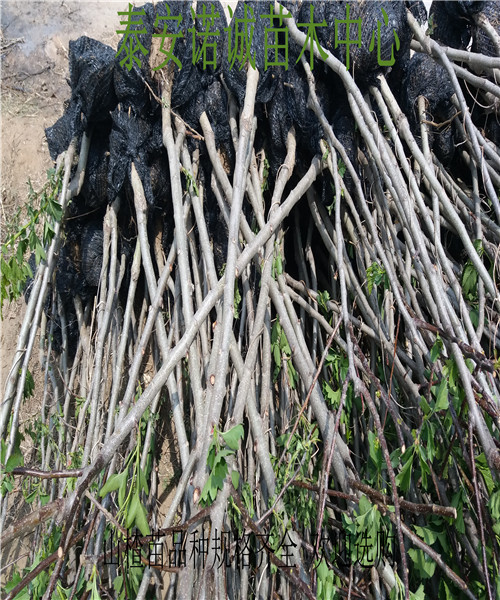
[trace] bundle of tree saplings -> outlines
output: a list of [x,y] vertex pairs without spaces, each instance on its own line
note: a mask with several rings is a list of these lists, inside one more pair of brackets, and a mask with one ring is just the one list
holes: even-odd
[[[12,575],[5,598],[387,598],[499,598],[500,447],[498,246],[500,241],[500,74],[499,11],[497,2],[434,2],[428,18],[421,2],[239,2],[229,23],[219,2],[197,1],[129,7],[128,17],[142,22],[113,49],[85,36],[69,44],[70,96],[62,117],[46,133],[56,175],[62,218],[49,223],[53,233],[44,255],[30,259],[33,273],[25,289],[27,308],[1,407],[3,545],[30,536],[29,567]],[[22,420],[34,360],[39,360],[44,382],[34,392],[42,407],[34,425]],[[215,38],[213,61],[202,64],[208,14]],[[31,502],[28,516],[12,519],[13,503]],[[167,456],[176,469],[168,482],[162,471]],[[23,437],[33,439],[31,454],[22,456]]]

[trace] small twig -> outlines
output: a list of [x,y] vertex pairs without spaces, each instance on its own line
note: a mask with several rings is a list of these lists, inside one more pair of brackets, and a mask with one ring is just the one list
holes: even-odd
[[85,495],[106,517],[125,537],[128,535],[127,531],[114,517],[102,504],[98,502],[96,498],[86,489]]
[[[453,507],[449,507],[432,504],[421,504],[410,502],[401,498],[399,500],[401,508],[406,510],[415,514],[436,514],[445,517],[455,519],[457,518],[457,510]],[[363,483],[355,480],[350,480],[350,485],[354,488],[359,490],[377,502],[378,504],[386,506],[391,503],[391,498]]]
[[32,512],[25,517],[9,526],[2,534],[1,539],[3,545],[7,545],[13,540],[21,536],[25,536],[42,523],[53,517],[53,516],[61,513],[64,506],[65,502],[62,498],[58,498],[58,499]]
[[4,54],[12,47],[20,43],[24,43],[25,42],[24,38],[10,38],[12,39],[4,38],[2,34],[1,38],[0,47],[0,54]]
[[79,477],[83,473],[83,469],[65,470],[45,471],[37,469],[21,467],[17,467],[12,470],[12,475],[17,475],[35,477],[42,479],[70,478],[75,477]]
[[[342,492],[336,490],[326,489],[325,492],[328,496],[336,498],[340,498],[348,501],[358,503],[358,498],[354,495]],[[293,486],[309,490],[317,493],[321,492],[319,486],[313,485],[303,481],[293,481],[292,484]],[[350,480],[351,482],[355,480]]]

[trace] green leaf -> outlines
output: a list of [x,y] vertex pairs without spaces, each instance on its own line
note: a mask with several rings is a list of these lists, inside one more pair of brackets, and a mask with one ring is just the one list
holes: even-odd
[[280,343],[280,347],[283,352],[288,356],[292,355],[291,354],[291,349],[286,336],[284,330],[281,330]]
[[417,445],[417,453],[419,458],[419,462],[421,471],[422,486],[425,491],[427,488],[427,476],[430,476],[430,470],[428,466],[426,461],[427,459],[426,454],[424,449],[421,445]]
[[317,297],[316,299],[320,308],[326,313],[329,313],[328,303],[330,300],[330,295],[329,293],[326,289],[325,291],[317,293]]
[[216,454],[216,445],[214,440],[213,439],[210,445],[209,451],[207,459],[207,464],[210,470],[212,470],[214,465]]
[[29,247],[33,250],[34,250],[39,242],[38,237],[35,230],[33,228],[29,233],[28,239],[29,241]]
[[213,461],[212,471],[216,469],[217,465],[223,461],[225,465],[226,464],[225,457],[230,455],[234,455],[234,451],[227,448],[225,448],[221,450],[216,454],[214,462]]
[[337,166],[339,175],[340,177],[344,177],[346,170],[346,166],[344,162],[339,157]]
[[373,506],[369,500],[366,496],[367,495],[362,495],[359,500],[358,507],[358,515],[362,515],[368,513],[373,507]]
[[119,595],[123,587],[123,577],[122,575],[118,575],[114,578],[113,583],[113,587],[116,593]]
[[399,488],[403,491],[407,491],[410,486],[412,468],[414,449],[412,449],[411,457],[407,458],[400,472],[396,477],[396,483]]
[[138,493],[134,493],[131,500],[126,513],[125,523],[126,529],[130,529],[136,518],[137,511],[141,505]]
[[378,473],[381,470],[383,462],[382,450],[380,444],[379,438],[372,431],[368,431],[369,450],[369,454],[372,461]]
[[421,584],[416,592],[410,592],[410,600],[426,600],[426,598],[423,584]]
[[475,239],[473,243],[473,245],[475,249],[479,256],[480,257],[482,257],[484,254],[484,247],[481,239]]
[[244,427],[240,424],[235,426],[229,430],[220,434],[227,446],[233,450],[237,450],[239,446],[239,441],[244,435]]
[[15,255],[18,263],[22,263],[24,259],[24,254],[26,250],[26,244],[25,240],[20,240]]
[[449,406],[448,395],[448,384],[447,379],[443,378],[438,388],[436,396],[436,401],[434,411],[447,410]]
[[5,496],[6,494],[11,492],[14,486],[13,476],[5,475],[2,479],[0,485],[0,494],[1,496]]
[[10,473],[15,468],[24,465],[24,456],[20,448],[20,444],[22,439],[24,439],[22,434],[18,431],[15,436],[14,445],[11,456],[9,458],[5,466],[5,472]]
[[239,483],[240,475],[237,471],[233,470],[231,473],[231,479],[233,487],[237,490],[238,488]]
[[38,265],[41,261],[42,260],[46,258],[46,254],[44,249],[37,237],[35,248],[35,252],[36,264]]
[[459,378],[458,367],[454,359],[450,359],[445,362],[445,367],[442,374],[447,376],[450,389],[455,396],[457,390],[459,386],[458,387]]
[[401,448],[396,448],[390,455],[391,464],[394,469],[399,465],[400,460],[402,453]]
[[118,493],[118,505],[121,509],[124,506],[127,488],[128,476],[128,468],[127,466],[123,472],[122,471],[123,478],[120,483]]
[[347,515],[343,512],[341,515],[343,525],[343,529],[347,533],[354,535],[356,534],[356,529],[354,521]]
[[329,572],[329,570],[324,559],[322,559],[320,563],[316,566],[317,577],[318,581],[321,580],[325,580]]
[[425,420],[421,432],[421,439],[426,441],[426,451],[427,459],[432,462],[436,457],[436,448],[435,443],[436,431],[436,427],[433,421],[429,420]]
[[320,563],[316,566],[317,578],[317,600],[330,600],[335,598],[334,593],[335,590],[334,585],[334,572],[328,568],[324,559],[322,559]]
[[149,493],[149,489],[147,481],[145,475],[143,471],[139,465],[138,472],[138,479],[139,491],[143,491],[144,490],[147,496]]
[[277,366],[280,366],[281,364],[281,353],[280,348],[278,344],[275,344],[273,348],[273,355],[274,361]]
[[24,462],[24,458],[22,454],[19,449],[15,449],[9,458],[5,467],[5,473],[11,473],[13,469],[17,467],[22,466]]
[[226,461],[222,460],[215,466],[213,471],[211,475],[213,483],[218,489],[222,489],[224,482],[228,472],[228,467]]
[[461,534],[465,534],[465,526],[463,514],[464,503],[465,499],[462,493],[462,490],[460,490],[455,494],[453,495],[451,503],[452,507],[456,508],[457,516],[453,523],[454,527]]
[[242,498],[251,518],[253,518],[255,512],[254,509],[253,496],[252,491],[248,482],[245,482],[242,487]]
[[26,399],[33,396],[35,385],[33,377],[30,371],[28,370],[27,369],[23,393],[24,399]]
[[423,396],[421,396],[420,401],[420,409],[421,407],[423,413],[425,416],[429,415],[432,411],[430,406],[427,401]]
[[340,403],[341,395],[341,389],[334,391],[327,381],[323,381],[323,394],[330,404],[331,404],[332,408],[337,409]]
[[107,494],[118,489],[122,484],[123,480],[126,479],[127,474],[124,470],[121,474],[114,474],[110,476],[103,487],[99,493],[100,497],[104,497]]
[[439,598],[443,598],[443,600],[454,600],[454,597],[449,588],[444,578],[441,578],[440,583],[440,591]]
[[274,277],[281,275],[283,272],[283,265],[281,255],[278,254],[275,259],[274,262]]
[[98,591],[97,583],[96,578],[97,580],[97,576],[96,572],[94,572],[92,581],[87,584],[87,591],[91,591],[91,597],[90,595],[91,600],[102,600],[100,595]]
[[277,343],[279,337],[280,329],[279,321],[277,319],[273,325],[273,327],[271,333],[271,344],[274,345]]
[[488,506],[490,510],[492,519],[495,522],[500,526],[500,489],[491,495],[488,502]]
[[[477,328],[479,324],[479,312],[476,308],[472,308],[469,312],[469,317],[474,328]],[[486,323],[486,318],[485,321]]]
[[288,360],[287,363],[289,380],[291,389],[295,389],[298,382],[298,376],[294,366],[291,360]]
[[[11,580],[4,585],[2,592],[7,593],[14,589],[22,580],[21,576],[16,570],[13,575]],[[27,586],[15,596],[15,600],[30,600],[29,586]]]
[[376,540],[380,529],[381,515],[376,505],[372,505],[367,496],[362,496],[359,502],[358,509],[359,513],[355,518],[356,528],[357,534],[366,533],[369,539]]
[[[432,577],[434,573],[436,567],[436,563],[427,557],[427,556],[423,551],[419,549],[412,548],[407,551],[414,563],[416,568],[419,572],[421,577],[425,579]],[[416,596],[414,597],[418,598],[421,596]]]
[[436,340],[430,352],[430,358],[433,363],[438,359],[441,354],[443,346],[443,342],[439,334],[439,332],[436,336]]
[[204,486],[200,496],[200,504],[203,506],[207,506],[211,505],[213,501],[212,492],[212,480],[210,476],[209,476]]
[[492,494],[495,486],[490,469],[485,456],[484,451],[475,458],[477,468],[483,477],[486,486],[488,491],[488,494]]
[[200,503],[203,506],[208,506],[216,499],[218,491],[222,490],[228,471],[228,467],[226,461],[222,458],[221,460],[217,461],[212,472],[209,476],[203,488],[200,498]]
[[281,435],[276,438],[276,444],[281,447],[285,447],[287,443],[290,436],[289,432]]
[[424,542],[430,546],[434,544],[438,537],[438,533],[426,527],[422,527],[415,525],[414,527],[417,534],[420,538],[424,540]]
[[373,289],[374,285],[378,285],[383,284],[384,288],[389,288],[389,282],[386,273],[385,268],[381,266],[375,261],[368,267],[366,271],[367,279],[367,285],[368,293],[371,294]]
[[475,267],[472,262],[468,261],[465,266],[462,275],[462,287],[465,295],[469,300],[473,300],[477,298],[478,288],[477,284],[478,280],[478,273]]
[[151,532],[147,520],[147,515],[146,510],[143,504],[139,503],[136,510],[135,523],[136,527],[140,530],[143,536],[149,536]]

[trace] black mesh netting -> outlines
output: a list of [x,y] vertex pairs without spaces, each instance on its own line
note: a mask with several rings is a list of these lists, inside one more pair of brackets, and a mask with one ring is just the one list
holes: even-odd
[[109,112],[116,104],[116,100],[113,89],[114,60],[115,52],[112,48],[96,40],[83,36],[74,41],[70,41],[69,48],[69,61],[71,96],[68,106],[64,114],[55,125],[45,131],[51,156],[53,160],[66,149],[74,135],[79,136],[91,124],[106,120]]
[[113,124],[109,139],[110,149],[109,185],[112,196],[110,200],[120,193],[126,180],[129,176],[132,161],[134,161],[137,170],[143,182],[147,199],[150,204],[154,204],[148,162],[150,153],[161,150],[161,124],[159,120],[152,121],[139,116],[135,116],[133,112],[126,112],[117,108],[112,114]]
[[[259,80],[257,88],[256,102],[258,103],[270,101],[277,87],[279,67],[266,67],[265,44],[265,30],[266,26],[265,15],[269,13],[269,5],[265,2],[238,2],[230,26],[230,30],[225,39],[225,47],[223,57],[223,71],[226,84],[237,99],[240,105],[243,105],[246,85],[246,55],[250,56],[252,61],[259,73]],[[241,36],[242,32],[250,43],[241,45]]]
[[113,80],[115,51],[109,46],[83,35],[75,41],[70,41],[69,51],[70,84],[72,92],[71,101],[79,104],[82,115],[82,126],[84,130],[90,122],[94,123],[107,119],[107,113],[117,104],[113,91]]
[[431,8],[429,16],[430,31],[431,36],[442,44],[459,49],[466,49],[470,41],[472,29],[472,22],[473,16],[481,10],[485,3],[482,1],[457,0],[456,2],[433,2]]
[[103,251],[103,243],[104,239],[102,227],[102,223],[94,222],[86,225],[82,233],[81,240],[81,272],[88,285],[94,287],[98,287],[101,276]]
[[109,138],[111,129],[110,122],[107,126],[103,125],[94,128],[90,145],[87,163],[87,167],[81,193],[85,201],[85,205],[91,209],[97,209],[106,206],[108,202],[108,176],[110,164],[110,142]]
[[500,40],[498,36],[500,36],[500,12],[498,2],[492,1],[487,1],[482,3],[481,14],[484,18],[488,20],[493,29],[496,34],[496,39],[492,38],[491,34],[484,30],[481,26],[476,24],[474,31],[472,50],[475,52],[483,54],[491,57],[498,56],[500,49]]
[[[406,59],[412,34],[406,19],[406,6],[404,2],[367,2],[351,3],[340,1],[327,3],[303,2],[300,14],[301,22],[307,23],[311,21],[311,8],[314,22],[325,23],[325,26],[317,28],[318,38],[322,45],[335,55],[344,65],[348,64],[358,84],[373,83],[378,72],[390,62],[396,50],[397,39],[399,40],[398,61]],[[347,39],[354,40],[360,44],[346,44]],[[330,26],[337,20],[338,28]]]
[[429,129],[430,144],[438,157],[444,164],[449,165],[453,158],[455,148],[453,118],[456,110],[452,102],[453,88],[447,71],[427,55],[415,54],[408,64],[403,82],[403,88],[406,92],[405,97],[405,105],[415,136],[420,139],[420,119],[418,115],[417,98],[422,95],[426,100]]

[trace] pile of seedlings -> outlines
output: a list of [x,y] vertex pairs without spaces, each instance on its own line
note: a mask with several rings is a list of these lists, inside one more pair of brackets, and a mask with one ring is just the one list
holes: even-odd
[[[500,444],[498,247],[500,240],[500,16],[497,2],[434,2],[429,19],[421,2],[239,2],[229,23],[219,1],[151,3],[135,9],[135,42],[144,50],[126,58],[131,45],[127,32],[116,49],[84,36],[69,44],[70,94],[63,116],[45,133],[56,168],[54,187],[62,217],[49,223],[53,233],[42,257],[30,258],[33,275],[25,289],[27,308],[1,407],[3,544],[31,535],[28,568],[12,577],[4,598],[337,598],[499,598]],[[36,343],[43,375],[42,406],[35,426],[21,423]],[[9,516],[17,488],[32,503],[30,515],[16,522]],[[211,18],[213,60],[203,65],[208,14]],[[354,36],[355,25],[346,32],[346,13],[360,23],[358,44],[337,43]],[[160,471],[169,448],[176,473],[168,482]],[[35,441],[30,456],[21,456],[22,435]],[[271,65],[267,56],[272,39],[281,43]],[[291,14],[272,23],[280,32],[268,33],[270,15]],[[310,22],[317,23],[312,51]]]

